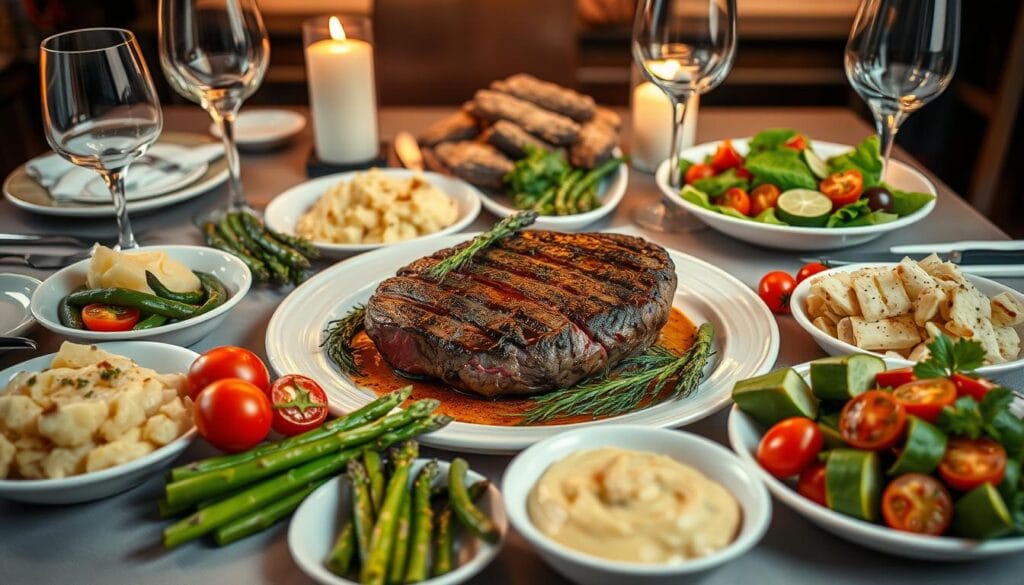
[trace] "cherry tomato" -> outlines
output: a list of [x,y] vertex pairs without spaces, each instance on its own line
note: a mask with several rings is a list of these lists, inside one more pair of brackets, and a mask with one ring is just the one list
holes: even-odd
[[216,448],[229,452],[239,452],[252,448],[263,440],[270,431],[273,418],[273,411],[270,401],[262,389],[244,380],[233,378],[225,378],[214,382],[205,387],[198,395],[194,404],[194,417],[198,433]]
[[218,380],[228,378],[237,378],[242,379],[255,385],[265,392],[270,388],[269,373],[265,365],[257,355],[250,351],[243,348],[230,346],[224,346],[215,348],[203,354],[193,362],[188,373],[188,386],[189,396],[193,398],[208,385]]
[[989,390],[998,386],[990,381],[983,378],[972,378],[964,374],[957,372],[952,375],[951,379],[956,387],[958,397],[963,396],[969,396],[979,401],[987,394]]
[[875,385],[881,388],[894,388],[913,381],[917,378],[912,367],[889,370],[876,374]]
[[812,262],[804,265],[798,272],[796,278],[796,283],[799,283],[808,278],[829,268],[827,266],[819,262]]
[[114,332],[131,330],[140,319],[140,311],[135,308],[101,304],[87,304],[81,311],[82,321],[86,328],[91,331]]
[[709,164],[701,163],[697,163],[690,166],[685,173],[685,180],[686,184],[691,184],[700,179],[711,177],[715,174],[713,167]]
[[801,151],[807,148],[807,143],[806,138],[802,135],[798,134],[785,141],[783,146],[789,148],[799,151]]
[[273,429],[280,434],[291,436],[319,427],[328,415],[327,397],[323,389],[312,379],[299,375],[287,375],[276,380],[269,391],[273,407]]
[[902,435],[906,424],[906,410],[890,393],[878,390],[872,390],[863,393],[848,401],[841,411],[838,425],[841,436],[848,443],[856,448],[875,451],[887,449],[896,443]]
[[797,490],[800,494],[819,505],[826,506],[826,466],[822,463],[817,463],[811,465],[803,470],[800,475],[797,485]]
[[744,167],[741,166],[736,168],[736,175],[739,177],[749,179],[753,178],[753,174],[748,170]]
[[750,215],[751,201],[749,196],[744,189],[737,187],[731,187],[723,195],[720,204],[724,206],[732,208],[744,215]]
[[780,189],[775,185],[766,183],[755,187],[751,192],[751,211],[750,215],[755,216],[770,208],[776,207],[778,198],[780,194]]
[[957,397],[956,387],[952,382],[944,378],[930,378],[910,382],[900,385],[892,392],[892,396],[899,402],[908,413],[930,422],[935,422],[944,407],[953,405]]
[[949,526],[953,513],[953,505],[951,495],[941,482],[930,476],[918,473],[908,473],[898,477],[887,486],[882,497],[882,512],[886,525],[894,529],[907,532],[937,536],[943,534]]
[[759,296],[767,305],[772,312],[778,314],[790,314],[789,302],[792,293],[797,283],[790,274],[782,271],[773,271],[766,274],[761,280],[758,287]]
[[949,439],[944,456],[938,467],[939,474],[950,487],[962,491],[969,491],[985,483],[997,486],[1002,482],[1007,462],[1007,455],[1004,448],[999,443],[987,438],[972,439],[961,437]]
[[765,433],[757,449],[757,462],[771,474],[781,478],[788,477],[799,473],[815,461],[824,443],[824,437],[818,425],[812,420],[802,417],[792,417],[778,422]]
[[860,171],[852,169],[835,173],[821,182],[819,186],[821,191],[832,201],[833,209],[837,209],[858,200],[863,190],[863,177]]
[[723,140],[719,145],[711,160],[711,165],[715,172],[719,173],[732,168],[736,168],[741,166],[743,162],[743,158],[735,149],[732,145],[730,140]]

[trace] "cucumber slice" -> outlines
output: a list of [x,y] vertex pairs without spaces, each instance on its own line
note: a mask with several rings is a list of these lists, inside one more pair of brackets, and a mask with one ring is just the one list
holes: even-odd
[[777,200],[776,214],[778,218],[790,225],[802,227],[821,227],[825,226],[832,211],[832,201],[822,193],[808,189],[792,189],[782,193]]
[[1013,530],[1014,526],[1009,510],[996,488],[986,483],[969,492],[958,500],[954,505],[954,513],[951,527],[954,534],[968,538],[981,539],[995,538],[1008,534]]
[[935,469],[942,459],[946,449],[947,437],[941,430],[927,422],[915,416],[908,416],[907,438],[900,454],[887,472],[891,477],[913,472],[929,475]]
[[736,382],[732,392],[732,398],[743,411],[763,425],[770,426],[781,420],[796,416],[806,417],[812,419],[816,419],[818,403],[803,378],[791,368],[784,368],[764,375]]
[[809,147],[801,151],[804,160],[811,172],[817,179],[822,180],[826,178],[831,174],[827,162],[821,158]]
[[849,447],[838,430],[838,413],[834,413],[820,416],[817,425],[823,434],[824,444],[824,449],[829,450]]
[[826,503],[829,508],[840,513],[871,522],[877,520],[881,488],[879,458],[875,452],[852,449],[835,449],[830,452],[826,465]]
[[810,365],[811,386],[816,397],[823,400],[847,400],[875,386],[875,376],[886,369],[885,361],[880,358],[864,354],[854,354],[845,356],[824,358],[813,361]]

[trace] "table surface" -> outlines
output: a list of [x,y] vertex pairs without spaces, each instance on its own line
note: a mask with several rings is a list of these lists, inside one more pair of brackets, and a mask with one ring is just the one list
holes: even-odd
[[[287,550],[286,523],[222,550],[201,542],[168,553],[160,547],[160,533],[165,524],[156,517],[155,503],[164,481],[154,478],[132,491],[99,502],[63,507],[36,506],[0,501],[0,582],[7,584],[49,583],[158,584],[219,583],[267,583],[297,585],[312,582],[296,567]],[[761,585],[806,583],[869,584],[920,582],[957,585],[974,580],[982,566],[987,585],[1020,584],[1024,560],[1019,554],[969,565],[916,562],[880,554],[839,539],[819,529],[776,501],[772,524],[762,542],[748,554],[703,577],[703,584],[731,584],[756,575]],[[752,130],[773,126],[795,127],[818,139],[853,145],[872,130],[852,113],[842,109],[707,108],[699,115],[698,142],[751,134]],[[684,234],[648,234],[654,242],[695,255],[720,267],[754,288],[763,273],[774,268],[794,272],[801,264],[794,253],[752,247],[708,229]],[[940,189],[937,207],[931,215],[911,229],[890,234],[861,247],[865,250],[882,250],[894,244],[1006,238],[1004,234],[929,173]],[[308,128],[289,147],[269,153],[242,155],[242,174],[250,202],[261,207],[280,192],[306,180],[305,163],[312,139]],[[226,204],[226,186],[191,201],[131,219],[142,244],[201,244],[191,220]],[[287,291],[261,286],[250,292],[223,327],[194,346],[198,352],[224,344],[241,345],[263,353],[266,324]],[[512,533],[499,558],[472,582],[502,584],[563,583],[563,579],[547,568],[522,537]],[[28,214],[4,202],[0,204],[0,232],[66,234],[113,239],[113,219],[71,221]],[[613,216],[591,229],[629,225],[632,209],[655,202],[660,195],[651,176],[633,172],[626,197]],[[824,354],[790,317],[779,317],[782,343],[777,366],[801,363]],[[381,136],[390,137],[402,129],[416,132],[444,113],[442,109],[384,109],[380,115]],[[197,108],[166,108],[165,129],[205,133],[210,120]],[[727,410],[685,428],[726,445]],[[499,483],[509,457],[469,455],[472,467]],[[38,327],[29,334],[40,343],[38,353],[55,352],[61,340]],[[198,440],[182,458],[189,460],[212,453],[209,447]],[[27,351],[0,357],[0,369],[32,356]],[[483,229],[495,219],[484,212],[470,229]],[[1024,388],[1024,372],[1000,379]],[[1024,288],[1024,279],[1003,280],[1018,291]],[[47,272],[15,269],[43,279]]]

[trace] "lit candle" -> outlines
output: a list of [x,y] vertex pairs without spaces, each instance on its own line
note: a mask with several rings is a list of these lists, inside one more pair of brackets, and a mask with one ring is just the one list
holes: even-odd
[[[635,86],[632,93],[632,134],[630,158],[633,167],[644,172],[654,172],[659,164],[670,156],[672,128],[674,118],[670,101],[663,91],[652,83],[645,81]],[[699,95],[694,93],[687,105],[683,126],[680,131],[681,148],[687,148],[694,145]]]
[[310,102],[313,121],[315,146],[318,159],[329,163],[356,163],[370,160],[377,156],[379,149],[372,46],[366,41],[347,37],[339,19],[332,16],[329,21],[330,38],[317,41],[308,45],[305,52]]

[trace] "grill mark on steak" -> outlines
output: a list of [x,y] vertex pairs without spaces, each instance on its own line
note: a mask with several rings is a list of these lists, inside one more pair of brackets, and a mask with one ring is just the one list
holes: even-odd
[[404,299],[392,297],[383,293],[376,301],[386,307],[389,304],[399,304],[404,318],[411,322],[412,326],[423,332],[436,338],[445,344],[452,345],[458,345],[475,351],[491,349],[495,345],[493,339],[474,325],[456,319],[449,315],[438,312],[436,308],[427,306]]
[[557,232],[535,231],[524,231],[521,238],[527,241],[533,240],[565,246],[577,252],[581,252],[617,264],[625,264],[637,270],[654,270],[665,268],[662,260],[645,256],[636,249],[621,246],[619,240],[642,240],[628,236],[617,234],[601,234],[602,238],[596,238],[593,234],[581,233],[570,234]]
[[514,275],[558,289],[570,294],[580,296],[607,309],[622,303],[623,299],[617,294],[606,294],[605,287],[595,286],[592,280],[589,287],[580,280],[587,280],[585,275],[575,274],[575,278],[568,278],[563,269],[535,258],[512,254],[502,250],[493,250],[477,259],[478,264],[509,272]]
[[657,283],[656,279],[645,272],[627,271],[609,261],[584,253],[578,253],[564,246],[558,246],[536,242],[524,247],[521,239],[502,241],[501,245],[504,250],[527,257],[540,258],[549,263],[590,276],[597,276],[600,281],[613,283],[624,289],[646,296]]
[[627,285],[621,284],[618,279],[608,277],[606,273],[599,274],[600,279],[593,277],[594,271],[588,271],[583,269],[578,265],[551,258],[545,254],[539,253],[532,254],[515,249],[503,248],[499,250],[493,250],[488,256],[489,261],[498,261],[504,265],[515,265],[517,257],[520,263],[528,262],[534,264],[540,264],[560,275],[562,282],[569,280],[583,283],[586,291],[605,289],[612,294],[614,303],[624,303],[635,304],[646,300],[649,289],[644,289],[631,284]]

